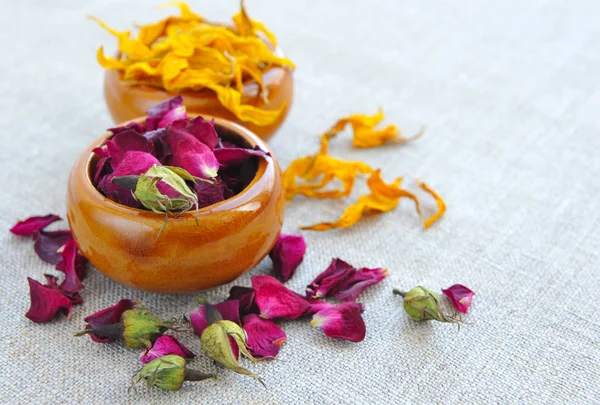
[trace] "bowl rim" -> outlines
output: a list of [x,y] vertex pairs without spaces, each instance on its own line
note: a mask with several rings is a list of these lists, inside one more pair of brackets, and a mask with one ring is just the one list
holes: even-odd
[[[191,210],[175,216],[169,216],[169,221],[186,220],[193,216],[211,213],[217,211],[227,211],[240,207],[249,201],[261,191],[256,189],[268,175],[275,173],[275,163],[271,150],[266,143],[251,131],[244,127],[232,121],[207,115],[188,113],[188,117],[192,118],[200,116],[207,120],[214,120],[215,128],[220,127],[226,128],[236,135],[242,138],[253,147],[257,146],[269,154],[261,157],[253,179],[242,191],[232,197],[211,205],[195,210]],[[103,146],[114,134],[110,131],[106,131],[90,145],[85,150],[90,152],[85,158],[83,169],[85,177],[84,184],[86,188],[92,192],[92,196],[102,204],[118,211],[148,218],[154,218],[164,220],[164,214],[159,214],[149,210],[131,207],[112,200],[102,194],[93,183],[91,176],[91,164],[95,154],[93,149]],[[114,125],[114,127],[124,126],[132,122],[145,122],[148,116],[143,116]]]

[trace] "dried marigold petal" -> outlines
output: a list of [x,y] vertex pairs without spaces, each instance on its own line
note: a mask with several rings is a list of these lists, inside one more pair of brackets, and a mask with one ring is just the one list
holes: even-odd
[[354,114],[343,118],[337,121],[324,135],[328,138],[335,137],[339,132],[343,131],[348,124],[352,126],[353,135],[352,146],[359,148],[368,148],[380,146],[386,143],[404,143],[415,139],[419,137],[424,133],[424,129],[415,135],[407,138],[401,136],[401,132],[393,123],[381,129],[374,128],[384,119],[383,111],[380,107],[376,115]]
[[419,181],[418,186],[431,195],[435,199],[437,206],[437,212],[424,221],[424,228],[428,228],[432,225],[443,216],[446,210],[446,206],[444,201],[441,196],[427,185],[426,183]]

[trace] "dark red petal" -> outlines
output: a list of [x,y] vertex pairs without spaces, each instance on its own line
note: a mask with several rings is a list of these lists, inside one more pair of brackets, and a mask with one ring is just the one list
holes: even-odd
[[260,156],[268,156],[268,153],[262,150],[258,149],[249,149],[236,147],[234,148],[223,148],[215,149],[214,152],[216,158],[221,165],[226,166],[234,165],[238,165],[253,157]]
[[260,316],[266,319],[283,318],[294,319],[303,315],[310,310],[310,304],[300,296],[286,287],[273,277],[264,275],[252,276],[252,286],[255,292],[255,300],[260,312]]
[[326,297],[330,291],[352,274],[356,269],[346,262],[337,258],[332,260],[328,268],[316,277],[311,284],[307,286],[306,293],[307,297],[312,298],[319,298]]
[[360,304],[348,302],[329,308],[323,309],[315,314],[311,322],[311,326],[318,326],[324,331],[325,335],[334,338],[344,339],[354,342],[359,342],[363,340],[366,334],[366,328],[361,314],[364,310],[364,306]]
[[40,231],[35,237],[34,249],[37,254],[42,260],[54,265],[58,264],[62,260],[62,256],[58,251],[61,247],[73,239],[72,235],[70,230],[60,230],[58,231]]
[[83,303],[83,299],[78,292],[70,293],[63,290],[61,288],[58,284],[58,277],[50,274],[44,274],[45,278],[46,278],[46,282],[45,286],[53,289],[57,290],[70,299],[73,305],[78,305]]
[[215,177],[219,168],[219,164],[213,152],[208,146],[201,142],[192,135],[180,129],[174,128],[170,128],[167,134],[164,138],[164,142],[167,144],[171,151],[171,155],[167,160],[167,164],[173,166],[182,168],[188,171],[193,176],[206,179]]
[[[88,316],[83,319],[87,324],[85,329],[98,329],[105,326],[115,324],[120,322],[121,316],[125,311],[133,309],[137,304],[136,302],[128,299],[122,299],[116,304]],[[95,341],[101,343],[108,342],[113,339],[95,334],[90,334],[90,337]]]
[[[212,306],[219,311],[224,320],[228,320],[236,323],[240,326],[241,322],[239,312],[239,300],[227,300]],[[204,305],[200,305],[196,311],[190,312],[189,319],[195,334],[201,336],[203,331],[209,326],[206,318],[206,314]]]
[[134,151],[146,152],[152,154],[153,150],[153,143],[135,131],[128,131],[122,132],[106,142],[107,152],[111,159],[110,163],[113,169],[116,169],[120,164],[127,152]]
[[197,181],[194,185],[194,189],[197,195],[198,199],[198,207],[203,208],[209,206],[222,201],[229,197],[231,192],[223,182],[219,181],[218,183],[212,184],[205,182],[201,181]]
[[127,131],[131,131],[129,130],[139,133],[137,134],[142,134],[145,132],[145,128],[143,124],[136,122],[131,122],[123,126],[107,129],[115,135]]
[[243,317],[248,314],[259,314],[259,310],[256,304],[255,299],[255,293],[253,289],[248,287],[234,286],[230,290],[228,300],[239,300],[240,316]]
[[300,235],[294,235],[280,234],[278,239],[269,254],[269,256],[273,262],[273,269],[276,276],[284,282],[288,281],[294,274],[299,265],[302,263],[306,249],[306,244],[304,238]]
[[146,349],[141,353],[139,358],[142,363],[146,364],[157,358],[168,355],[178,355],[178,356],[191,359],[195,357],[195,354],[177,340],[174,336],[167,335],[163,335],[158,338],[150,349]]
[[147,111],[148,117],[145,122],[145,127],[147,131],[149,131],[157,129],[160,122],[166,114],[170,111],[179,107],[183,105],[183,99],[180,94],[153,107]]
[[214,127],[214,120],[206,121],[203,117],[199,116],[189,122],[186,128],[187,133],[188,132],[201,142],[207,146],[213,151],[216,147],[219,140],[218,135]]
[[10,230],[13,234],[20,236],[29,236],[33,235],[37,232],[41,231],[49,225],[57,221],[62,220],[62,218],[53,214],[49,214],[44,216],[33,216],[26,219],[26,220],[17,222]]
[[59,312],[63,312],[67,317],[71,314],[72,308],[72,301],[58,290],[43,285],[37,281],[28,277],[27,279],[29,284],[31,305],[25,316],[32,321],[38,323],[43,323],[51,321]]
[[59,287],[64,291],[70,293],[74,293],[82,290],[84,287],[80,280],[76,270],[77,246],[74,240],[71,240],[64,245],[61,249],[62,263],[59,267],[57,264],[57,268],[65,273],[65,278]]
[[472,302],[472,298],[475,293],[471,290],[465,286],[460,284],[455,284],[447,289],[443,289],[442,292],[447,296],[448,296],[456,308],[461,312],[466,314]]
[[264,319],[255,314],[249,314],[243,318],[243,327],[247,335],[247,342],[248,348],[251,354],[256,357],[269,358],[275,358],[284,342],[287,338],[286,333],[270,320]]
[[379,268],[374,269],[362,268],[356,271],[333,288],[331,292],[332,295],[339,300],[345,302],[352,302],[368,287],[378,283],[384,279],[388,274],[387,269]]

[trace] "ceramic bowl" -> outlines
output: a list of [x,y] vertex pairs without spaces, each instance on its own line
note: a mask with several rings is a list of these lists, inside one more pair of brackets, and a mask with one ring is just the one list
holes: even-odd
[[[214,92],[207,90],[181,92],[188,113],[218,117],[243,125],[264,140],[269,139],[284,121],[292,104],[294,83],[291,70],[279,67],[273,67],[264,74],[263,79],[265,85],[268,90],[268,103],[258,96],[259,88],[257,82],[250,82],[245,85],[242,103],[268,110],[276,110],[283,104],[287,102],[286,108],[273,124],[266,126],[259,126],[241,121],[234,115],[220,104]],[[176,95],[161,89],[148,86],[136,85],[132,86],[123,81],[119,72],[115,70],[106,70],[104,82],[104,97],[110,113],[115,122],[123,122],[145,115],[149,108]],[[276,52],[279,57],[284,55],[278,48]]]
[[[122,205],[104,197],[92,183],[93,172],[98,156],[93,153],[94,148],[102,144],[113,135],[107,131],[85,149],[75,163],[69,179],[67,197],[67,212],[70,228],[82,254],[101,272],[117,282],[142,290],[165,293],[195,292],[230,282],[259,263],[268,253],[276,241],[282,226],[284,209],[280,170],[274,156],[260,158],[256,175],[250,184],[239,194],[222,202],[200,209],[195,220],[196,211],[188,212],[177,218],[170,217],[167,226],[157,239],[158,233],[164,222],[164,215]],[[249,130],[223,119],[215,118],[215,127],[221,138],[249,147],[257,146],[270,152],[266,144]],[[143,123],[145,117],[134,120]]]

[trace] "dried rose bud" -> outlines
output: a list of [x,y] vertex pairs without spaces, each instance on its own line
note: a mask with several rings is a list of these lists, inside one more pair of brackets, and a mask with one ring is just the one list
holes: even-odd
[[185,359],[177,355],[167,355],[155,359],[145,365],[134,377],[134,385],[145,379],[149,388],[153,386],[166,390],[175,391],[180,389],[184,381],[201,381],[215,376],[197,371],[189,369],[185,367]]
[[44,216],[34,216],[30,217],[25,220],[17,222],[10,230],[13,234],[20,236],[33,236],[37,232],[41,231],[54,222],[62,220],[62,218],[53,214],[49,214]]
[[233,350],[230,338],[233,339],[239,350],[243,355],[253,361],[258,361],[249,352],[246,344],[247,336],[245,331],[237,324],[227,320],[223,320],[221,314],[212,305],[204,304],[208,326],[202,333],[200,338],[201,342],[201,347],[207,356],[221,364],[227,368],[239,374],[246,375],[259,381],[264,387],[264,382],[256,375],[245,368],[241,367]]
[[51,321],[59,312],[63,312],[68,318],[72,310],[72,303],[70,299],[64,295],[61,291],[50,286],[46,286],[28,277],[27,279],[29,284],[31,305],[25,316],[32,321],[36,323],[43,323]]
[[252,276],[252,286],[255,292],[255,302],[259,309],[261,317],[267,319],[281,318],[294,319],[306,314],[310,310],[311,306],[305,298],[290,290],[273,277],[265,275]]
[[315,278],[311,284],[306,288],[306,296],[309,298],[319,298],[327,296],[330,291],[355,272],[355,268],[343,260],[337,258],[332,260],[328,268]]
[[351,302],[347,302],[342,304],[323,309],[314,314],[313,318],[310,323],[312,327],[319,327],[324,331],[325,335],[334,338],[343,339],[355,342],[360,342],[365,338],[366,332],[366,327],[361,314],[364,310],[364,305]]
[[243,328],[247,335],[247,343],[249,351],[253,356],[261,358],[268,358],[272,359],[276,357],[281,347],[287,339],[285,332],[274,323],[272,321],[264,319],[255,314],[249,314],[243,318]]
[[115,340],[123,336],[123,325],[121,318],[124,312],[135,308],[139,303],[128,299],[122,299],[116,304],[95,313],[84,318],[86,325],[86,329],[73,335],[76,336],[82,336],[88,333],[93,341],[100,343],[107,343]]
[[166,331],[174,326],[174,322],[164,322],[153,316],[145,309],[133,309],[123,312],[121,318],[123,325],[123,336],[125,344],[129,347],[135,349],[139,349],[145,347],[150,348],[154,339]]
[[444,312],[440,306],[439,296],[431,290],[421,286],[417,286],[406,293],[403,293],[398,290],[394,290],[394,294],[400,295],[404,297],[404,310],[415,320],[423,321],[432,320],[436,320],[440,322],[446,322],[459,323],[460,321],[454,317],[446,314]]
[[306,249],[306,244],[303,237],[300,235],[294,235],[280,234],[278,239],[269,254],[269,256],[273,262],[273,269],[276,276],[284,282],[288,281],[294,274],[299,265],[302,263]]
[[140,355],[140,361],[145,364],[150,362],[157,358],[169,355],[176,355],[185,358],[190,359],[195,357],[195,354],[177,340],[174,336],[167,335],[163,335],[158,337],[151,348],[146,348]]
[[468,288],[460,284],[456,284],[446,289],[442,289],[442,291],[445,295],[449,297],[455,307],[461,312],[466,314],[472,302],[472,298],[475,293]]

